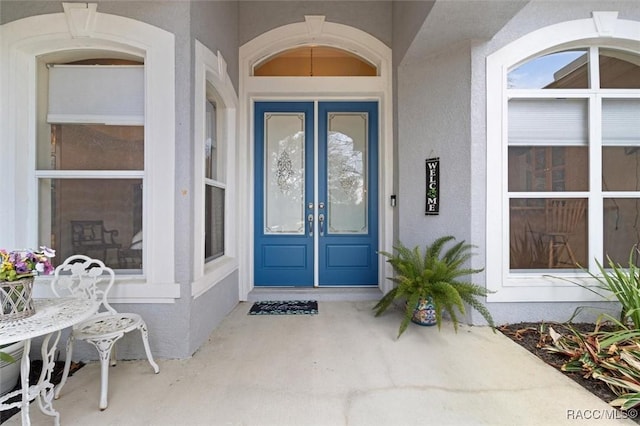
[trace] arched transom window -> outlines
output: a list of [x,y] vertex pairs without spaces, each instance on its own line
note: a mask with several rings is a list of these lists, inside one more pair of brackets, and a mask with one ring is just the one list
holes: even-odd
[[345,50],[326,46],[304,46],[286,50],[264,60],[254,66],[254,76],[277,76],[281,77],[300,76],[304,77],[325,76],[375,76],[379,74],[376,67],[358,56]]

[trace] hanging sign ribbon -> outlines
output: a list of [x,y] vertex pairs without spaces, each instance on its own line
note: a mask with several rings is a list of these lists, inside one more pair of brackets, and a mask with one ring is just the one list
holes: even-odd
[[439,215],[439,158],[431,158],[426,160],[426,204],[425,215]]

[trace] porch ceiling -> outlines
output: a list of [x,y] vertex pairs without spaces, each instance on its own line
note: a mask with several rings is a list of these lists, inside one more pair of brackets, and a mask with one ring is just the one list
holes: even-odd
[[489,40],[531,0],[506,0],[502,1],[490,0],[437,0],[430,11],[406,53],[402,61],[404,65],[422,60],[426,57],[436,54],[443,50],[448,46],[456,44],[465,40]]

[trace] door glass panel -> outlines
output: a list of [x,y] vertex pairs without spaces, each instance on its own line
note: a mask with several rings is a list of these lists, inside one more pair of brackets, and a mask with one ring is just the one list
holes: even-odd
[[364,113],[329,113],[327,151],[328,232],[332,234],[349,233],[368,233],[367,211],[368,173],[367,155],[368,137],[367,131],[368,115]]
[[304,234],[305,230],[304,224],[305,178],[304,160],[305,154],[304,113],[270,113],[265,115],[265,159],[264,177],[265,187],[265,219],[264,230],[265,234]]

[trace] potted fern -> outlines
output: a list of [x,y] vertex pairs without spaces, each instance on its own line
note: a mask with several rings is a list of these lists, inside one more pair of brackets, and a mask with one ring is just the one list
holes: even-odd
[[421,323],[425,316],[433,319],[432,323],[441,328],[443,311],[448,314],[456,331],[459,323],[458,315],[464,315],[466,303],[481,314],[490,326],[495,329],[493,318],[488,310],[476,297],[485,297],[490,291],[483,287],[460,279],[463,277],[480,272],[484,269],[475,269],[464,267],[465,263],[473,254],[469,251],[473,246],[462,241],[455,244],[442,253],[446,244],[456,239],[452,236],[445,236],[437,239],[422,252],[418,246],[412,249],[407,248],[401,243],[394,247],[395,253],[380,252],[393,267],[396,276],[388,278],[396,283],[395,287],[385,295],[381,299],[374,307],[376,317],[380,316],[397,300],[406,300],[405,314],[400,325],[398,337],[405,331],[410,321]]

